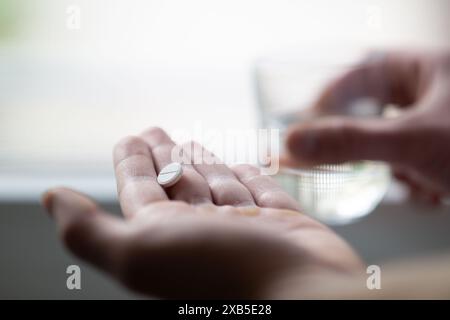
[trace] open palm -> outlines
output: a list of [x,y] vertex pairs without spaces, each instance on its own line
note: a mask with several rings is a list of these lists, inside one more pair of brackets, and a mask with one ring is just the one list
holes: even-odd
[[[290,274],[295,273],[300,276],[334,273],[350,273],[361,269],[361,262],[348,245],[327,227],[298,212],[297,203],[269,177],[260,175],[257,168],[247,165],[242,165],[231,168],[220,164],[185,164],[182,178],[174,186],[164,189],[156,182],[157,173],[171,161],[171,152],[175,144],[164,131],[158,128],[151,128],[139,136],[124,138],[114,149],[114,160],[120,203],[125,219],[120,219],[102,211],[93,201],[81,194],[65,188],[56,188],[45,194],[44,203],[57,221],[64,242],[71,251],[81,258],[108,272],[133,290],[147,295],[172,298],[234,298],[271,297],[270,289]],[[199,145],[188,150],[197,150],[201,154],[191,154],[192,157],[213,156]],[[183,146],[186,150],[194,144],[190,143]]]

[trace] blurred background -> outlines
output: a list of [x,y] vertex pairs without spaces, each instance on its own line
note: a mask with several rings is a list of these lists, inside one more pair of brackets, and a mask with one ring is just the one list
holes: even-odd
[[[0,298],[122,298],[135,297],[94,270],[66,254],[57,240],[52,224],[39,207],[39,196],[47,187],[64,184],[90,194],[118,214],[111,156],[112,145],[122,136],[139,132],[149,126],[157,125],[169,130],[190,129],[200,118],[204,127],[221,130],[256,128],[257,110],[252,78],[253,63],[259,57],[278,52],[312,48],[327,50],[337,47],[351,55],[373,48],[416,48],[433,49],[450,47],[450,1],[444,0],[327,0],[308,1],[296,0],[146,0],[0,0]],[[430,208],[407,202],[401,187],[394,184],[383,202],[372,214],[352,224],[334,228],[349,241],[369,263],[415,255],[429,254],[450,249],[450,207]],[[69,291],[66,287],[66,266],[74,263],[82,265],[82,291]]]

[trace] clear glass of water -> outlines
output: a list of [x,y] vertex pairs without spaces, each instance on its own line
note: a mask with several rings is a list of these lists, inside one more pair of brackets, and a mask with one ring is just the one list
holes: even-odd
[[[285,189],[298,200],[304,212],[328,224],[344,224],[369,214],[379,203],[385,194],[390,183],[390,171],[388,166],[384,163],[372,161],[359,161],[350,163],[321,165],[307,169],[281,169],[276,177]],[[265,58],[258,60],[255,65],[255,83],[260,115],[260,128],[275,128],[280,130],[282,140],[286,129],[291,123],[300,123],[306,120],[311,120],[311,107],[325,85],[337,77],[357,66],[351,63],[357,60],[351,55],[339,55],[334,52],[322,54],[315,52],[300,52],[295,55],[282,55]],[[353,110],[352,116],[380,116],[381,107],[369,99],[361,99],[356,106],[343,106],[342,110]],[[283,140],[279,144],[283,147]]]

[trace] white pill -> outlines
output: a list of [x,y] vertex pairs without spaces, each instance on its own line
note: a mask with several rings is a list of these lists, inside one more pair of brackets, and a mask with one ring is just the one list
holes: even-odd
[[157,182],[162,186],[165,187],[169,187],[173,185],[178,182],[182,175],[183,171],[182,165],[181,164],[177,162],[173,162],[163,168],[160,172],[157,178]]

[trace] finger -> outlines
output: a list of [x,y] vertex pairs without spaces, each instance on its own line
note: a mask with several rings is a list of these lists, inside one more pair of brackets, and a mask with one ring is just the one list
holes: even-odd
[[254,206],[255,204],[253,197],[248,189],[239,181],[230,168],[221,162],[216,156],[199,144],[195,142],[190,142],[183,146],[183,150],[190,155],[194,167],[204,178],[207,182],[211,191],[213,200],[215,204],[220,205],[249,206]]
[[70,251],[82,259],[104,270],[114,273],[116,269],[121,252],[122,245],[125,243],[127,231],[127,225],[122,221],[102,211],[94,202],[83,195],[69,189],[61,188],[56,188],[47,192],[43,197],[43,204],[47,210],[56,221],[59,232],[63,241]]
[[392,103],[401,106],[407,106],[413,104],[420,96],[424,90],[423,86],[425,82],[423,80],[427,72],[425,64],[421,63],[425,60],[421,54],[400,52],[373,52],[360,64],[327,85],[320,95],[315,104],[316,110],[327,113],[338,114],[348,114],[355,110],[351,110],[352,104],[360,98],[370,97],[375,99],[381,105]]
[[414,203],[433,207],[439,207],[441,204],[441,195],[438,193],[427,189],[420,185],[417,186],[419,187],[413,186],[409,186],[409,197]]
[[284,209],[299,210],[299,207],[297,202],[281,188],[275,180],[269,176],[260,174],[260,171],[257,167],[249,165],[237,165],[232,168],[233,171],[238,178],[247,188],[251,193],[257,205],[261,207]]
[[120,141],[114,148],[114,163],[117,186],[120,203],[123,212],[126,217],[131,217],[144,207],[149,204],[156,201],[167,200],[168,198],[166,194],[156,180],[156,173],[151,153],[147,144],[140,137],[127,137]]
[[407,158],[415,147],[413,137],[407,131],[403,122],[398,119],[385,120],[381,119],[354,119],[337,117],[319,120],[308,124],[295,126],[287,132],[286,143],[287,154],[282,161],[290,164],[295,163],[306,166],[313,164],[332,163],[360,160],[379,160],[398,163]]
[[403,183],[408,185],[411,189],[412,188],[418,189],[420,184],[418,183],[416,179],[413,178],[413,175],[410,168],[409,170],[405,165],[393,165],[392,167],[391,165],[392,171],[392,175],[399,181]]
[[409,194],[410,198],[418,202],[424,202],[431,205],[436,207],[440,205],[442,200],[442,195],[439,191],[434,189],[424,180],[417,176],[414,171],[405,167],[400,166],[396,166],[392,168],[393,176],[399,181],[405,184],[409,187]]
[[[183,164],[183,173],[181,179],[173,186],[166,189],[166,190],[172,200],[179,200],[194,204],[199,203],[210,203],[212,200],[211,194],[206,180],[195,170],[191,164]],[[162,129],[158,128],[150,128],[140,135],[150,147],[153,158],[154,159],[157,172],[172,162],[172,152],[176,146],[176,145]]]

